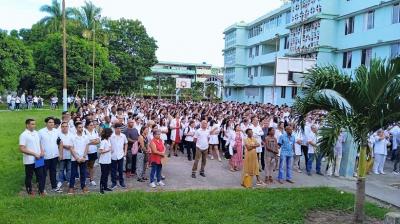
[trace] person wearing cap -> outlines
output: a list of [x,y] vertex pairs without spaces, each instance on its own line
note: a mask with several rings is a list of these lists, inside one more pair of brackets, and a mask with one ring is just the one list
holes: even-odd
[[115,189],[117,185],[117,170],[118,172],[119,183],[122,188],[126,188],[126,186],[124,182],[123,173],[123,165],[124,159],[127,155],[128,141],[125,135],[126,134],[121,133],[122,131],[122,124],[118,123],[114,125],[114,132],[111,136],[110,138],[111,148],[111,178],[112,184],[111,189]]

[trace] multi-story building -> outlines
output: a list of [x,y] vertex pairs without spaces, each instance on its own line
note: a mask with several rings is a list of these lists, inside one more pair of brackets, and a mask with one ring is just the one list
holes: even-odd
[[277,85],[276,66],[276,58],[285,57],[310,58],[316,60],[317,65],[336,65],[351,75],[357,67],[362,64],[369,66],[371,59],[376,58],[388,59],[400,55],[400,0],[293,0],[249,23],[239,22],[225,29],[224,68],[224,101],[236,101],[253,103],[258,102],[278,104],[291,104],[298,93],[299,83],[293,84]]
[[208,83],[214,83],[217,87],[218,91],[216,96],[221,97],[222,93],[223,69],[204,62],[202,63],[194,63],[172,62],[161,61],[157,64],[151,68],[151,76],[145,77],[145,81],[150,81],[159,78],[184,78],[191,79],[192,83],[195,82],[199,82],[204,83],[205,86]]

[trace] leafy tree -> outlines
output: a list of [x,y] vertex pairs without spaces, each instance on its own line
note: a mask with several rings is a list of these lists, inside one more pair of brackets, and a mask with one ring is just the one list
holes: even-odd
[[133,89],[139,90],[140,86],[136,85],[131,85],[137,82],[142,82],[145,76],[151,74],[151,67],[157,63],[155,52],[157,48],[156,42],[153,38],[148,36],[145,28],[139,20],[122,19],[116,20],[110,20],[106,21],[105,28],[107,31],[110,38],[108,47],[111,62],[120,68],[121,78],[115,85],[119,87],[122,91],[129,92]]
[[354,138],[357,146],[354,150],[359,150],[358,174],[354,217],[354,221],[358,223],[363,222],[364,216],[365,185],[366,175],[366,153],[368,145],[368,136],[381,128],[385,128],[394,121],[400,120],[400,58],[388,62],[380,60],[373,60],[369,68],[362,66],[357,69],[354,78],[340,72],[338,68],[334,66],[324,67],[318,67],[312,70],[311,73],[305,76],[305,84],[307,88],[303,90],[306,95],[302,98],[298,98],[295,104],[296,109],[303,117],[308,113],[315,110],[324,110],[328,112],[325,122],[319,133],[321,137],[319,148],[320,152],[332,157],[333,153],[333,147],[339,135],[340,128],[346,128]]
[[3,92],[5,90],[17,90],[19,83],[22,78],[31,74],[34,68],[32,53],[23,43],[23,42],[15,37],[9,36],[4,32],[0,32],[0,92]]
[[[35,75],[35,80],[36,88],[42,91],[55,86],[61,90],[62,84],[62,48],[61,44],[62,36],[61,34],[50,34],[44,41],[36,43],[33,47],[34,51],[34,56],[37,67],[37,72]],[[74,90],[75,90],[80,86],[84,86],[86,82],[91,83],[92,77],[92,43],[76,36],[68,36],[67,47],[67,66],[68,88]],[[95,72],[95,84],[96,92],[101,91],[108,88],[112,88],[111,83],[119,78],[119,69],[108,60],[108,53],[107,49],[97,44],[95,46],[96,57]]]
[[206,94],[210,100],[212,102],[217,96],[218,87],[217,86],[215,83],[208,83],[206,87]]

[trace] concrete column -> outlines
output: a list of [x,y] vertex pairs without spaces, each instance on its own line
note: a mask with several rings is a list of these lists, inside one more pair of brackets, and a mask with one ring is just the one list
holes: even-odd
[[349,178],[353,177],[354,173],[355,163],[357,155],[357,150],[356,145],[354,141],[354,139],[349,132],[345,132],[345,143],[343,144],[343,148],[341,164],[339,174],[344,177]]

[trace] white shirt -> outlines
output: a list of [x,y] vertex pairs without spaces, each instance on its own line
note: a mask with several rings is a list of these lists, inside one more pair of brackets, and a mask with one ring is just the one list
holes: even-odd
[[196,147],[203,151],[208,149],[209,145],[208,142],[210,135],[210,131],[207,129],[203,130],[205,129],[199,128],[195,133],[194,137],[196,140]]
[[39,131],[40,141],[40,143],[42,147],[44,150],[44,159],[51,159],[55,158],[59,156],[59,152],[57,143],[58,133],[59,133],[58,130],[53,128],[51,131],[49,129],[45,128],[44,128]]
[[[185,140],[189,142],[193,142],[194,138],[194,135],[196,131],[195,129],[189,126],[188,127],[184,129],[184,132],[186,133],[184,133],[186,136]],[[190,136],[186,134],[190,134],[192,136]]]
[[[86,136],[82,134],[81,136],[77,135],[76,134],[73,138],[73,146],[75,153],[78,158],[82,158],[84,155],[86,147],[89,142],[89,141]],[[71,155],[71,161],[76,161],[76,160],[73,155],[72,157]],[[85,159],[88,160],[88,158]]]
[[[308,138],[307,136],[308,141],[312,141],[315,144],[317,144],[317,137],[315,133],[311,131],[310,133],[309,131]],[[308,153],[315,153],[315,147],[310,144],[308,144]]]
[[301,132],[302,131],[297,131],[294,133],[296,144],[295,142],[295,147],[293,148],[295,148],[294,152],[295,150],[295,155],[299,156],[300,155],[302,154],[301,148],[301,144],[298,144],[297,141],[303,141],[303,136]]
[[252,128],[253,134],[253,135],[257,141],[260,145],[260,146],[256,148],[256,152],[258,153],[262,152],[261,140],[262,142],[261,136],[265,134],[264,133],[261,126],[260,125],[254,126],[252,123],[250,126],[251,130]]
[[99,149],[102,150],[106,150],[109,152],[103,153],[101,153],[99,159],[99,163],[102,164],[111,164],[111,151],[109,151],[107,150],[111,150],[111,144],[109,140],[105,140],[105,139],[101,141]]
[[392,135],[393,140],[392,141],[392,149],[395,150],[398,148],[398,144],[397,142],[400,135],[400,127],[396,125],[397,126],[395,126],[389,131]]
[[111,157],[112,160],[119,160],[123,158],[124,156],[124,145],[128,143],[126,136],[122,133],[119,134],[121,135],[116,135],[114,132],[110,138],[111,148],[112,148]]
[[[26,149],[27,149],[34,152],[38,154],[40,154],[40,138],[38,132],[34,130],[32,132],[27,129],[19,136],[19,145],[22,145],[26,147]],[[23,153],[23,164],[27,165],[36,163],[35,162],[35,158],[34,156]]]
[[[84,130],[84,133],[87,137],[89,141],[89,144],[91,140],[95,140],[96,139],[100,140],[98,133],[96,130],[94,130],[91,132],[88,130]],[[88,152],[88,154],[97,153],[97,145],[89,145]]]
[[377,136],[375,137],[374,148],[374,154],[388,155],[387,154],[387,143],[388,143],[386,139],[382,139],[382,141],[379,136]]
[[[69,146],[73,146],[73,135],[69,133],[65,134],[63,133],[59,133],[59,136],[63,144],[64,145]],[[63,148],[63,159],[71,159],[71,151],[67,149]]]

